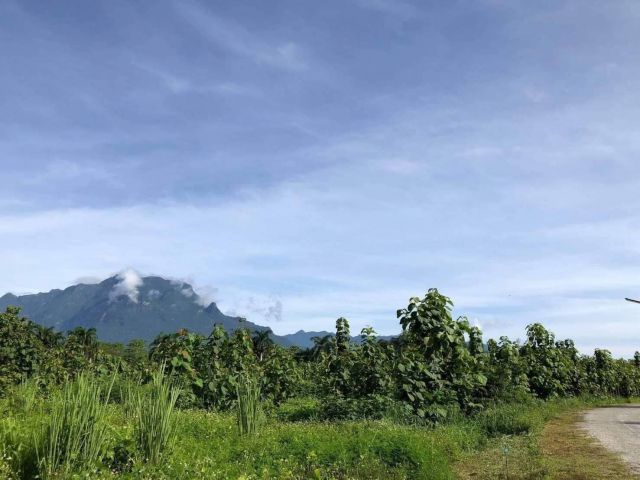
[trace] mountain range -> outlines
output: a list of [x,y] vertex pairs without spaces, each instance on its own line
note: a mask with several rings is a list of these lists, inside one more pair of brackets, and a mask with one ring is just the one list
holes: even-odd
[[[100,341],[126,343],[133,339],[153,340],[159,333],[173,333],[182,328],[208,336],[215,324],[222,324],[229,333],[239,328],[247,328],[252,331],[269,329],[269,327],[256,324],[242,318],[223,314],[214,302],[206,304],[188,283],[166,279],[158,276],[139,277],[135,272],[128,271],[94,284],[80,283],[61,290],[55,289],[48,292],[18,296],[8,293],[0,297],[0,310],[12,305],[21,307],[23,315],[36,322],[63,332],[78,327],[95,328]],[[301,330],[293,334],[272,336],[275,342],[284,346],[295,346],[307,348],[313,345],[313,337],[326,335],[330,332],[306,332]]]

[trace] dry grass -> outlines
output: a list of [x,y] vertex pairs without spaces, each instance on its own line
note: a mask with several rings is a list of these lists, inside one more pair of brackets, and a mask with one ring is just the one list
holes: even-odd
[[549,468],[549,478],[560,480],[587,480],[610,479],[622,480],[639,479],[640,476],[632,474],[621,458],[607,450],[594,439],[586,434],[577,424],[582,420],[582,415],[578,412],[558,418],[548,423],[542,433],[540,450],[545,462]]
[[578,427],[582,415],[578,412],[569,412],[546,423],[542,431],[534,434],[497,439],[489,444],[485,450],[468,456],[455,465],[457,478],[469,480],[536,480],[540,479],[561,480],[639,480],[640,476],[632,474],[620,458],[603,447]]

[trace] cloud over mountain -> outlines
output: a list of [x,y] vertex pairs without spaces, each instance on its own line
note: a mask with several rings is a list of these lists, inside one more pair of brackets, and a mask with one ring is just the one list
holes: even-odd
[[134,303],[138,303],[139,297],[139,287],[143,285],[143,280],[135,270],[131,269],[128,269],[116,275],[119,280],[114,286],[112,290],[109,294],[109,299],[112,301],[124,296]]

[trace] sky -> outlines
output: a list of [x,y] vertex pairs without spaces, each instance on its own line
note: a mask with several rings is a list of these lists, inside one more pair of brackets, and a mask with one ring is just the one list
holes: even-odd
[[585,354],[600,346],[625,357],[640,349],[640,306],[622,299],[640,295],[640,4],[635,0],[457,0],[215,1],[0,1],[0,292],[22,293],[44,291],[131,270],[189,281],[200,295],[217,303],[222,310],[270,326],[278,334],[307,330],[331,330],[338,316],[349,318],[353,333],[370,324],[381,334],[399,333],[396,310],[432,286],[453,298],[455,315],[466,315],[490,337],[523,338],[527,323],[542,322],[560,338],[572,338]]

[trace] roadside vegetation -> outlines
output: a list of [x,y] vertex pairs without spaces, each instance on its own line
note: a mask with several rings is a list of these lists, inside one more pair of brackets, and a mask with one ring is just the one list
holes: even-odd
[[[283,348],[272,342],[267,331],[238,330],[230,334],[218,325],[207,338],[184,330],[160,336],[148,347],[138,340],[125,346],[98,343],[95,330],[78,328],[64,335],[22,318],[17,307],[0,314],[0,478],[26,479],[107,478],[154,479],[216,478],[411,479],[488,478],[562,478],[561,444],[554,440],[565,427],[559,415],[571,415],[582,408],[629,399],[640,395],[640,353],[632,360],[614,359],[607,350],[596,350],[593,356],[580,355],[571,340],[558,340],[540,324],[528,325],[524,343],[503,337],[483,343],[480,330],[463,318],[451,318],[451,301],[433,288],[422,298],[412,298],[407,308],[397,311],[403,334],[390,341],[380,341],[370,327],[362,330],[360,343],[352,342],[347,319],[336,320],[336,335],[317,339],[312,349]],[[593,445],[576,440],[587,452]],[[582,454],[564,449],[565,457]]]

